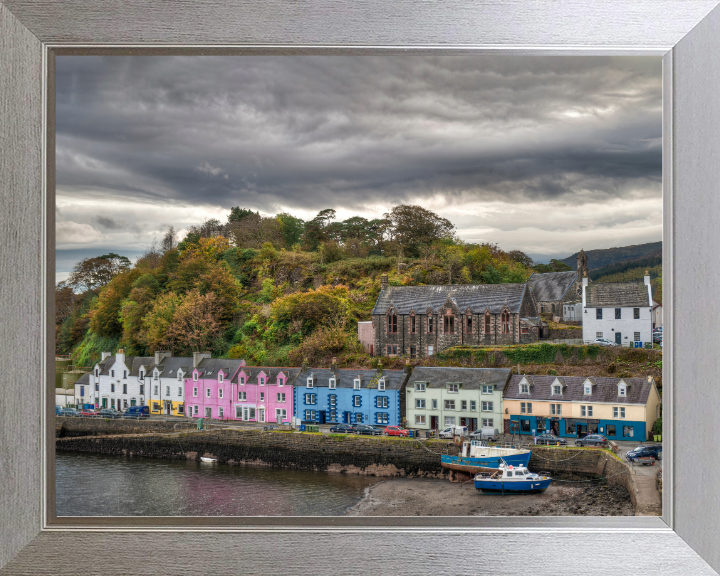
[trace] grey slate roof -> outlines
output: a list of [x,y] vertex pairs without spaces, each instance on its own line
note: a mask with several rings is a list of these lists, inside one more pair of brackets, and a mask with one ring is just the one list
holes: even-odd
[[192,372],[193,366],[193,357],[165,357],[158,366],[154,364],[154,356],[149,365],[148,373],[153,373],[155,368],[158,368],[160,378],[176,378],[178,370],[181,369],[185,377]]
[[648,294],[648,289],[644,282],[604,283],[595,282],[586,287],[586,307],[629,307],[652,306]]
[[110,375],[110,369],[114,366],[115,362],[115,356],[111,356],[106,359],[104,363],[99,363],[100,369],[100,375]]
[[544,324],[541,317],[522,317],[521,320],[522,321],[530,325],[535,326],[543,326]]
[[[239,359],[223,359],[205,358],[199,363],[197,367],[200,377],[205,378],[216,378],[219,370],[223,370],[224,374],[232,378],[243,364],[243,360]],[[192,366],[192,362],[189,364]],[[192,368],[189,371],[192,372]]]
[[559,301],[576,281],[577,275],[577,271],[565,271],[567,272],[533,273],[528,280],[528,284],[533,288],[533,292],[537,301]]
[[471,368],[449,367],[415,367],[408,382],[426,382],[426,388],[444,388],[447,383],[462,383],[462,389],[478,389],[482,386],[492,385],[496,388],[501,389],[506,385],[511,374],[511,368]]
[[400,390],[404,384],[407,378],[407,373],[402,370],[391,370],[383,369],[381,377],[377,370],[349,369],[342,369],[334,370],[326,368],[308,368],[301,371],[297,378],[296,386],[306,386],[308,378],[312,375],[314,378],[314,387],[328,387],[330,378],[334,376],[336,380],[336,388],[353,388],[355,379],[360,377],[361,381],[361,389],[373,388],[377,388],[377,382],[382,376],[385,380],[385,384],[386,390]]
[[74,384],[88,385],[89,383],[89,378],[90,374],[89,373],[85,373],[76,380]]
[[395,306],[399,314],[409,314],[413,308],[417,314],[424,314],[428,308],[432,308],[434,312],[439,312],[450,297],[462,312],[469,308],[475,313],[483,313],[487,307],[494,314],[501,312],[506,302],[510,311],[514,313],[519,312],[526,286],[525,282],[516,284],[444,285],[412,286],[389,286],[381,291],[372,314],[384,314],[391,305]]
[[301,370],[300,368],[257,367],[244,366],[234,374],[232,382],[238,383],[238,379],[241,372],[244,372],[250,383],[257,382],[257,378],[261,372],[265,373],[268,379],[268,383],[272,384],[276,382],[280,373],[284,373],[287,377],[286,381],[286,385],[292,386]]
[[154,356],[148,357],[125,357],[125,364],[129,367],[131,376],[139,376],[139,371],[141,366],[153,366],[155,361]]
[[[620,404],[646,404],[653,384],[645,378],[625,378],[593,377],[589,378],[593,384],[592,394],[587,397],[584,393],[584,384],[588,377],[517,375],[513,375],[507,385],[503,394],[503,398],[510,399],[544,400],[566,402],[604,402]],[[552,385],[557,378],[563,386],[563,396],[552,395]],[[524,376],[530,385],[530,394],[521,394],[519,384]],[[621,380],[627,384],[627,397],[618,397],[618,385]]]

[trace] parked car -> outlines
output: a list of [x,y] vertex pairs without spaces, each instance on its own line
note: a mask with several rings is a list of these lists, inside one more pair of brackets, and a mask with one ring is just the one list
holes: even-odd
[[76,417],[80,415],[79,411],[74,408],[71,408],[67,407],[62,410],[62,414],[61,415],[65,417]]
[[97,411],[93,409],[84,409],[80,411],[79,415],[83,417],[93,417],[97,416]]
[[656,445],[654,446],[639,446],[634,449],[626,454],[629,459],[638,458],[648,457],[652,457],[658,460],[662,460],[662,445]]
[[606,437],[602,435],[596,434],[591,434],[575,441],[575,446],[597,446],[608,447],[608,441]]
[[549,432],[543,432],[535,437],[535,443],[539,445],[542,444],[551,445],[555,445],[559,443],[561,445],[567,445],[567,440],[560,438]]
[[662,343],[663,337],[662,332],[658,332],[653,334],[653,342],[656,343]]
[[605,338],[597,338],[593,341],[593,345],[594,344],[602,346],[618,346],[618,344],[612,341]]
[[113,419],[122,417],[122,413],[113,409],[105,408],[98,411],[98,416],[102,418],[109,418]]
[[480,440],[497,441],[499,438],[499,430],[492,427],[484,427],[469,434],[469,438],[472,440]]
[[336,424],[330,428],[330,433],[353,433],[355,430],[354,426],[347,424]]
[[123,413],[122,417],[128,419],[136,419],[149,418],[149,406],[131,406]]
[[355,427],[354,432],[357,434],[378,435],[382,435],[382,431],[369,425],[361,424],[357,424]]
[[56,404],[55,409],[55,414],[58,415],[62,415],[63,411],[63,409],[61,406],[57,406]]
[[276,426],[274,425],[265,425],[263,428],[264,431],[267,431],[276,429]]
[[409,431],[398,426],[388,426],[384,428],[384,434],[390,436],[409,436]]

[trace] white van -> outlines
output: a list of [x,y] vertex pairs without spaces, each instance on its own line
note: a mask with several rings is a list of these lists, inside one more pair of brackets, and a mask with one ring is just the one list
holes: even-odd
[[451,439],[455,436],[460,436],[465,437],[468,435],[468,431],[467,426],[460,426],[454,425],[446,428],[438,433],[438,437],[442,439],[445,438]]
[[491,427],[483,427],[477,430],[470,434],[470,439],[498,441],[500,435],[499,430]]

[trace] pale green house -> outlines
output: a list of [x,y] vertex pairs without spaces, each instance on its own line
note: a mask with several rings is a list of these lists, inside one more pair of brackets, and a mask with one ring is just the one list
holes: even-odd
[[503,427],[503,415],[502,396],[504,387],[511,377],[511,369],[507,368],[418,367],[413,370],[406,387],[406,410],[407,426],[414,429],[441,430],[450,425],[465,425],[470,432],[485,426],[490,426],[502,431]]

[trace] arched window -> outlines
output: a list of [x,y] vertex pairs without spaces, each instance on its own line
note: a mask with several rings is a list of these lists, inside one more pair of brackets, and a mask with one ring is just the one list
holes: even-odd
[[502,327],[502,333],[506,334],[510,332],[510,317],[509,312],[505,311],[504,310],[501,317]]
[[388,315],[388,333],[397,333],[397,317],[395,313],[392,313]]

